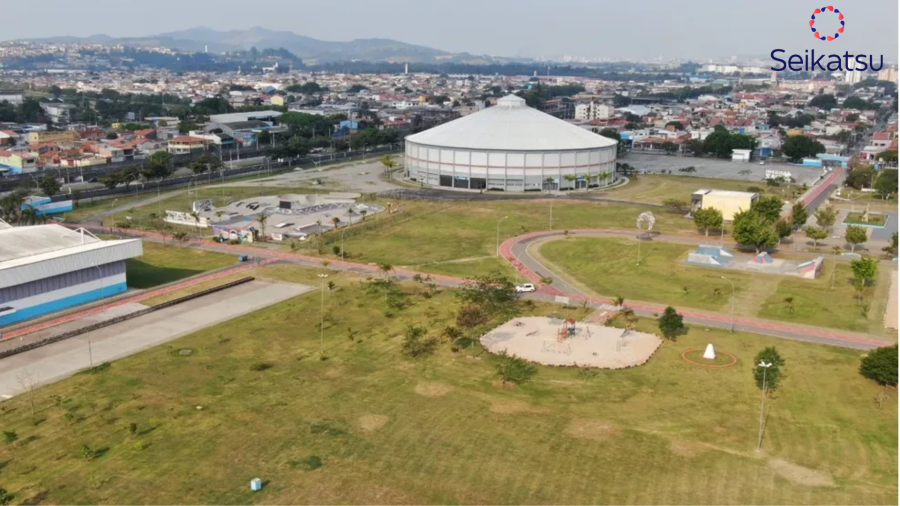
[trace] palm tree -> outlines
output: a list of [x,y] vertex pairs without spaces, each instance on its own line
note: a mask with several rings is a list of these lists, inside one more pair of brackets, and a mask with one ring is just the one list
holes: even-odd
[[390,272],[393,270],[393,266],[391,264],[384,262],[386,263],[379,263],[378,266],[379,271],[380,271],[384,274],[386,278],[388,277]]
[[225,212],[221,210],[219,210],[215,212],[216,218],[217,216],[217,221],[221,222],[221,218],[225,213]]
[[398,165],[391,155],[384,155],[380,160],[384,168],[385,173],[391,173],[389,172]]
[[265,229],[268,218],[268,216],[264,214],[261,214],[257,219],[260,225],[260,234],[262,238],[263,242],[265,239]]
[[341,218],[334,216],[331,221],[333,222],[334,226],[334,228],[338,228],[338,226],[341,220],[339,219]]
[[554,183],[554,179],[552,177],[548,177],[545,179],[545,183],[547,183],[548,187],[548,192],[550,189],[550,185]]
[[613,299],[613,304],[617,307],[622,307],[624,304],[625,300],[622,296],[618,296]]
[[794,308],[793,304],[794,300],[794,297],[790,296],[783,298],[783,302],[786,304],[786,308],[789,314],[794,312]]
[[573,182],[572,187],[574,190],[574,183],[577,179],[577,176],[573,174],[567,174],[562,177],[568,182],[572,184]]
[[637,321],[637,317],[633,309],[625,308],[621,312],[626,322],[626,329],[633,330],[635,325]]
[[359,213],[361,215],[362,221],[365,221],[366,213],[367,215],[367,210],[363,209],[364,210],[360,210]]

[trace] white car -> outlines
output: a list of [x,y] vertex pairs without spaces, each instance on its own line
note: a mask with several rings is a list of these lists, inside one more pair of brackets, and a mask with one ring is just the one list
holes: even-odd
[[517,285],[515,290],[519,293],[524,293],[535,292],[536,288],[534,284],[530,283],[525,283],[527,284]]

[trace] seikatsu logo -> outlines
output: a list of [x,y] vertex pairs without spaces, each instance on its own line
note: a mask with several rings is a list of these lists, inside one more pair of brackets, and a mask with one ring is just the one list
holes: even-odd
[[[770,55],[773,61],[777,62],[777,66],[769,67],[774,71],[814,72],[873,71],[878,71],[882,69],[884,56],[880,55],[878,64],[876,67],[874,55],[858,54],[852,54],[846,51],[842,54],[821,54],[817,56],[814,49],[806,49],[803,54],[787,54],[785,59],[778,57],[788,52],[784,49],[774,49]],[[844,13],[833,6],[815,8],[809,21],[809,25],[816,39],[823,41],[832,41],[839,38],[845,29]],[[815,26],[818,21],[823,21],[819,27],[834,19],[827,21],[832,15],[837,15],[836,20],[840,24],[833,35],[823,35]]]
[[[817,39],[825,41],[825,40],[830,41],[837,39],[842,32],[843,34],[845,25],[844,16],[838,9],[832,6],[828,6],[815,9],[809,22],[809,25],[814,35]],[[841,26],[833,36],[824,36],[815,28],[816,18],[815,16],[826,12],[826,10],[838,15],[838,20]]]

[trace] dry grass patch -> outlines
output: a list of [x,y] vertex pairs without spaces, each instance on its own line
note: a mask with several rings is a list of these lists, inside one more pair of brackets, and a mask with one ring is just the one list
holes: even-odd
[[438,382],[428,382],[426,383],[421,383],[416,386],[415,391],[418,394],[425,397],[434,398],[441,397],[453,390],[453,386]]
[[612,423],[601,420],[580,418],[575,418],[569,424],[565,432],[572,437],[597,441],[604,441],[620,433],[621,428]]
[[671,440],[669,446],[671,452],[677,455],[685,457],[693,457],[702,453],[708,450],[708,448],[701,444],[693,441],[679,440]]
[[381,428],[389,421],[389,418],[384,415],[370,414],[360,417],[358,424],[361,429],[366,432],[372,432]]
[[814,470],[795,464],[779,459],[772,459],[768,462],[770,468],[774,470],[778,475],[792,483],[806,486],[817,487],[834,487],[835,484],[830,476],[826,473]]
[[492,396],[487,394],[479,393],[474,393],[475,396],[490,403],[490,411],[499,414],[537,413],[545,413],[549,410],[545,408],[534,406],[528,403],[521,401]]

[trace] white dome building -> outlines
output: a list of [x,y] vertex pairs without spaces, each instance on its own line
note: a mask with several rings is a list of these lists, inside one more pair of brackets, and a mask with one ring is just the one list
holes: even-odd
[[472,189],[490,189],[510,191],[532,191],[582,188],[608,185],[615,180],[616,142],[529,107],[522,98],[510,95],[499,100],[497,105],[422,132],[406,137],[405,151],[407,176],[413,180],[436,186]]

